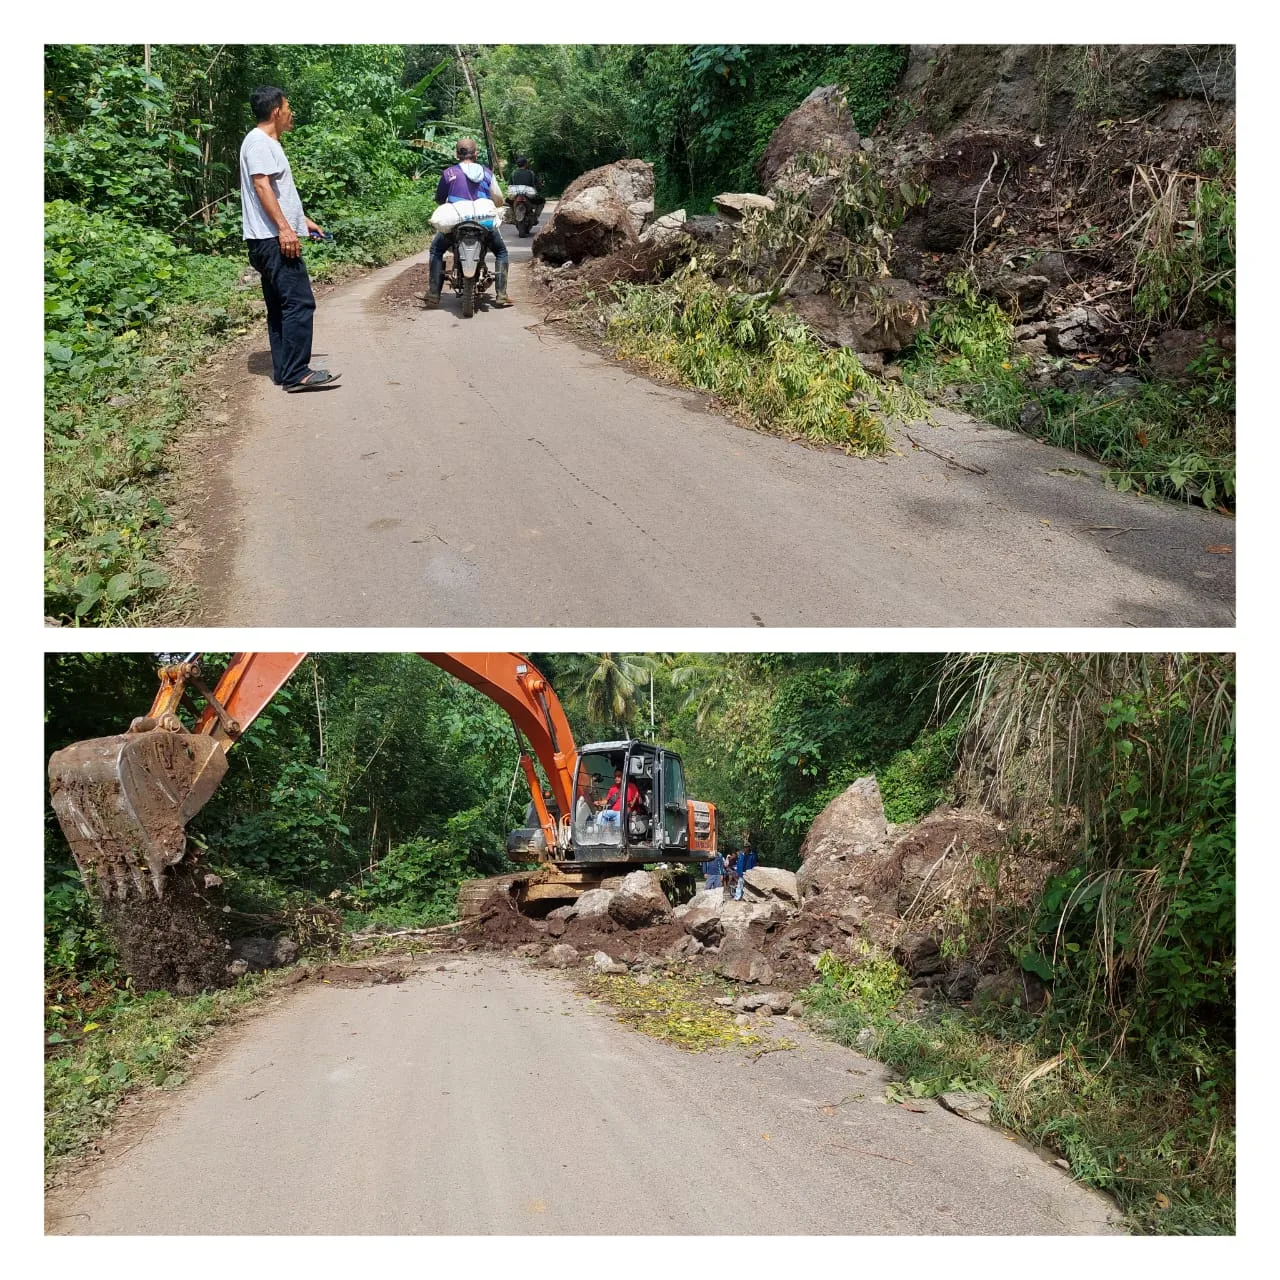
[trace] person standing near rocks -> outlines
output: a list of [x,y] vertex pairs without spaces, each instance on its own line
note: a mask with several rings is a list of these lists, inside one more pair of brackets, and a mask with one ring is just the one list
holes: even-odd
[[250,101],[257,124],[245,137],[240,148],[242,231],[251,264],[261,277],[272,359],[273,381],[289,392],[312,391],[335,384],[339,375],[330,371],[310,369],[315,300],[301,251],[301,238],[325,236],[324,229],[306,217],[280,138],[294,127],[294,117],[286,95],[276,86],[260,86],[251,92]]
[[735,881],[733,896],[735,900],[740,900],[744,897],[745,883],[744,878],[746,872],[754,868],[758,863],[757,853],[751,849],[749,838],[743,840],[743,845],[736,857],[734,866],[735,874]]
[[705,879],[704,888],[708,890],[721,888],[723,884],[725,875],[725,861],[723,855],[718,850],[714,857],[702,864]]

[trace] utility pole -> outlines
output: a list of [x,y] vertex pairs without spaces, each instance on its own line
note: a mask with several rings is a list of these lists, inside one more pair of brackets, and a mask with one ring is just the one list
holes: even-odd
[[478,82],[472,75],[466,56],[460,44],[454,46],[462,66],[468,87],[477,104],[487,148],[490,168],[497,173],[500,161],[484,110]]

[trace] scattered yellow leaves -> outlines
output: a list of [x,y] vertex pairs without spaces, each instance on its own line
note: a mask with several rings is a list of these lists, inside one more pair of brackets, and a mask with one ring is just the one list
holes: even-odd
[[711,1003],[711,992],[696,980],[655,973],[647,984],[640,984],[630,975],[592,974],[583,978],[584,990],[612,1006],[621,1022],[644,1034],[694,1052],[716,1047],[759,1044],[761,1038],[734,1024],[732,1011]]

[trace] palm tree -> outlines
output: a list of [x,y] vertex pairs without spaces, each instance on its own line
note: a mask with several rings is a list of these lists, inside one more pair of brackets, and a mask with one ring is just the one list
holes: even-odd
[[639,709],[637,694],[638,686],[648,683],[654,663],[652,655],[607,653],[562,654],[555,664],[560,695],[582,706],[587,723],[606,727],[628,736]]
[[731,682],[731,673],[725,655],[706,653],[682,653],[667,656],[664,663],[671,686],[685,692],[679,711],[691,710],[695,711],[695,727],[701,732],[712,713],[723,705]]

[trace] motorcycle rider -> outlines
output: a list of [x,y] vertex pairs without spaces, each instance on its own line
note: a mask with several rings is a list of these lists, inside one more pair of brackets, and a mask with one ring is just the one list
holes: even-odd
[[535,223],[539,220],[546,198],[540,194],[540,182],[528,158],[522,155],[517,157],[515,163],[516,167],[509,180],[509,187],[526,186],[537,192],[531,199]]
[[[471,138],[461,138],[454,149],[459,162],[445,169],[439,181],[436,193],[437,204],[490,198],[497,207],[505,202],[501,189],[491,170],[479,164],[477,143]],[[430,247],[429,288],[424,300],[427,308],[438,308],[444,280],[444,253],[448,243],[448,236],[444,232],[435,234]],[[512,305],[507,293],[509,254],[499,228],[494,226],[490,238],[495,260],[495,306],[504,307]]]

